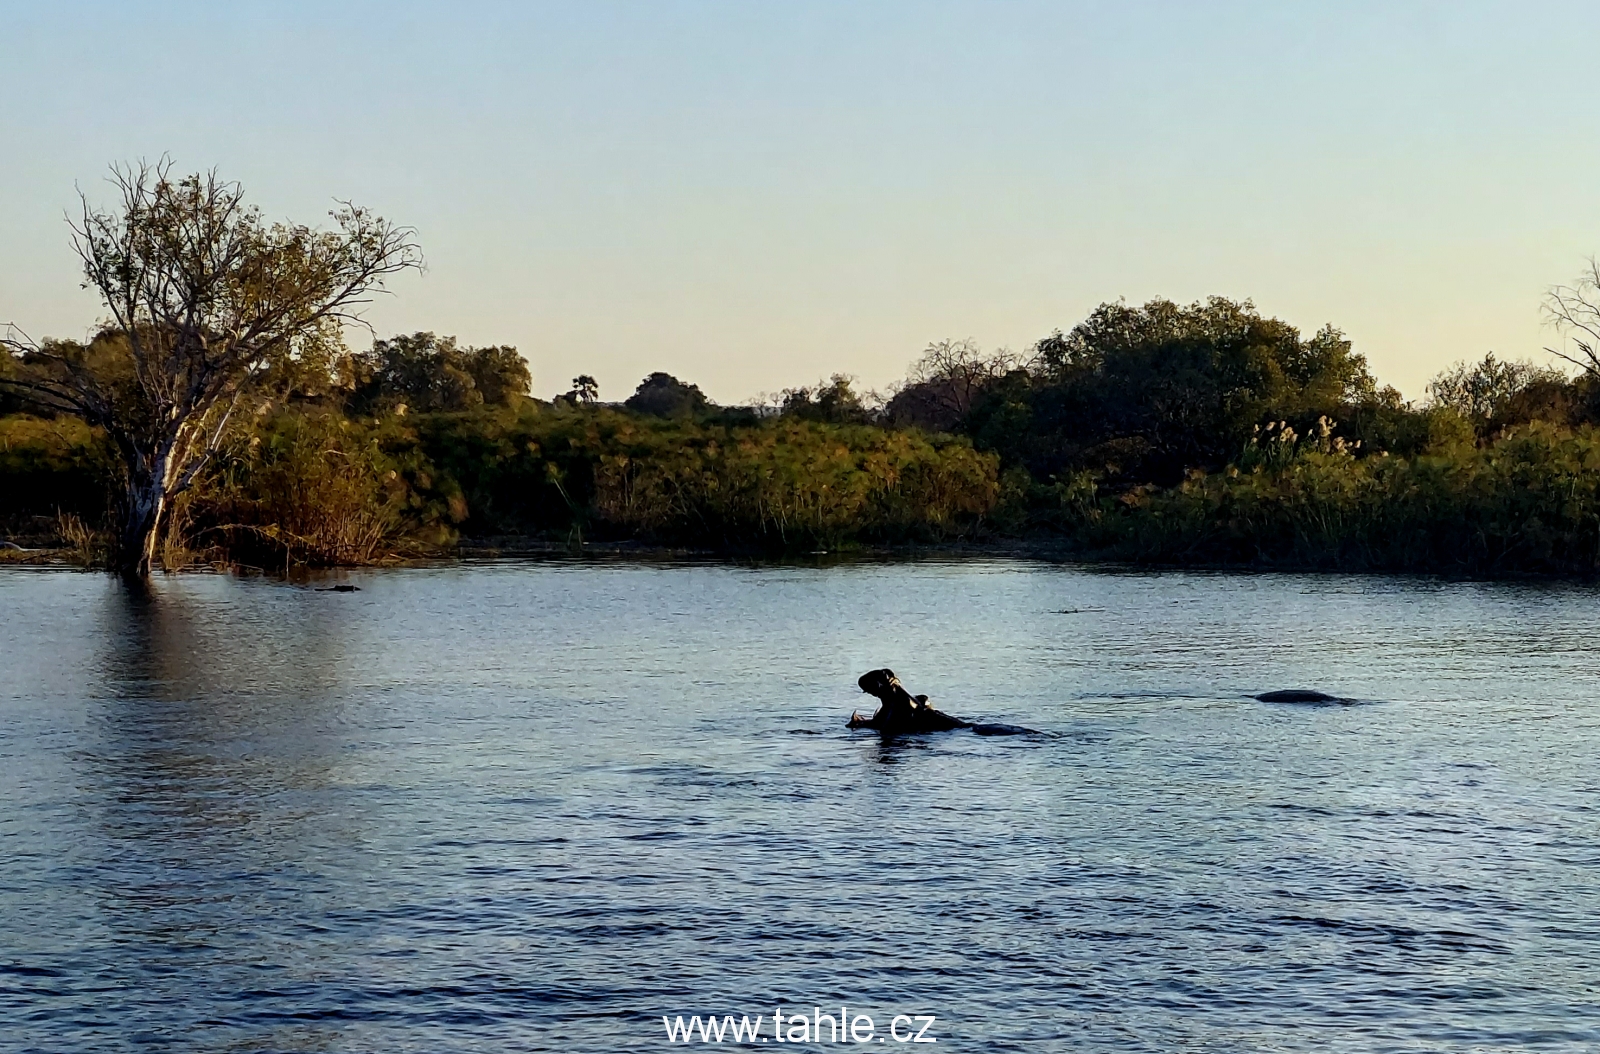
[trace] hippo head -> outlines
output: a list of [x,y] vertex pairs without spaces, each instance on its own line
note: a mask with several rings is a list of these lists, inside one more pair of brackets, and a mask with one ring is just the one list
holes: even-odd
[[884,698],[886,694],[900,683],[891,669],[884,668],[870,671],[858,678],[858,684],[862,691],[879,698]]

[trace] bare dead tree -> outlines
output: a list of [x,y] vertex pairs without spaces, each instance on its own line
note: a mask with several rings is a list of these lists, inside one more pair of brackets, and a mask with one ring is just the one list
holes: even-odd
[[121,456],[124,478],[115,544],[116,570],[131,578],[147,578],[161,539],[164,512],[194,480],[217,449],[236,408],[275,357],[293,355],[299,343],[348,323],[360,323],[360,311],[391,275],[422,266],[414,234],[346,201],[330,213],[336,229],[322,231],[298,224],[266,224],[257,209],[244,203],[241,187],[211,173],[172,177],[170,161],[111,170],[121,201],[113,210],[96,209],[83,197],[81,219],[72,222],[72,243],[84,266],[85,286],[97,292],[110,313],[100,337],[88,345],[56,341],[34,342],[12,326],[0,341],[10,362],[0,363],[0,384],[55,412],[75,415],[104,430]]
[[1591,257],[1585,271],[1569,285],[1559,285],[1552,288],[1546,296],[1544,311],[1546,318],[1560,333],[1571,341],[1575,354],[1556,348],[1545,348],[1548,352],[1579,367],[1592,377],[1600,377],[1600,262]]
[[920,358],[911,365],[907,380],[887,406],[890,419],[940,430],[954,429],[965,419],[982,392],[989,384],[1025,363],[1006,348],[987,356],[972,339],[951,340],[947,339],[929,344]]

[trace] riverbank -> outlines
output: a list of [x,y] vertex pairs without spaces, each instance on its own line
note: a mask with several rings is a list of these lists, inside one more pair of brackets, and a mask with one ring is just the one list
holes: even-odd
[[[1130,573],[1183,572],[1259,575],[1284,574],[1473,582],[1593,582],[1597,575],[1501,569],[1489,573],[1468,568],[1377,567],[1359,564],[1340,565],[1330,560],[1225,560],[1132,555],[1116,548],[1091,549],[1056,535],[909,545],[854,545],[837,549],[781,552],[671,546],[629,540],[569,544],[563,540],[537,536],[466,539],[448,549],[388,557],[366,563],[331,566],[292,565],[263,567],[193,553],[187,562],[173,561],[168,573],[261,575],[297,580],[381,570],[466,565],[483,562],[556,561],[718,565],[758,567],[811,567],[856,564],[914,564],[923,562],[1016,561],[1080,566],[1086,569]],[[0,551],[0,566],[55,567],[81,570],[104,569],[104,561],[86,560],[82,552],[68,547]]]
[[0,565],[81,566],[79,562],[74,559],[75,555],[71,550],[60,548],[23,548],[0,547]]
[[[1301,437],[1284,427],[1216,471],[1192,470],[1171,485],[1129,482],[1105,468],[1039,477],[962,437],[865,424],[841,425],[798,419],[726,421],[665,420],[607,409],[529,407],[519,409],[363,420],[303,407],[281,410],[172,507],[161,558],[169,569],[198,564],[259,569],[388,565],[480,554],[650,553],[744,560],[786,559],[821,553],[972,553],[1143,566],[1418,574],[1480,579],[1593,578],[1600,563],[1600,430],[1533,421],[1482,438],[1445,429],[1409,456],[1364,452],[1331,436],[1331,426]],[[0,538],[54,554],[8,558],[96,564],[107,559],[110,484],[92,432],[55,432],[34,423],[10,428],[11,443],[0,463]]]

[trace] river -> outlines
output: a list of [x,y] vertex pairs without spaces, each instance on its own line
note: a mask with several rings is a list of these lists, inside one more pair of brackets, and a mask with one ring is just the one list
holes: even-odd
[[[828,1018],[868,1016],[885,1051],[921,1030],[944,1051],[1422,1051],[1592,1049],[1600,1045],[1600,652],[1594,587],[1351,577],[1120,572],[1016,561],[968,560],[766,567],[628,562],[491,562],[350,574],[359,590],[212,575],[160,577],[150,598],[135,600],[105,576],[56,570],[0,570],[0,1049],[55,1051],[602,1051],[667,1049],[663,1016],[747,1016],[804,1013],[822,1034],[789,1042],[832,1050]],[[860,673],[883,665],[960,716],[1026,725],[1044,734],[1001,738],[958,732],[891,740],[845,729]],[[1268,705],[1249,696],[1288,686],[1318,688],[1360,702],[1338,706]]]

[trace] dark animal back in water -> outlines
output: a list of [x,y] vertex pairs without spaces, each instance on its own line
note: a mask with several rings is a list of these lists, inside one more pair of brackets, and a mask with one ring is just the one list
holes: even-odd
[[971,726],[972,731],[976,734],[982,736],[1004,736],[1038,734],[1037,730],[1030,729],[1025,727],[999,723],[978,723]]
[[1297,689],[1273,691],[1254,696],[1258,701],[1284,703],[1309,703],[1340,702],[1338,698],[1318,691]]

